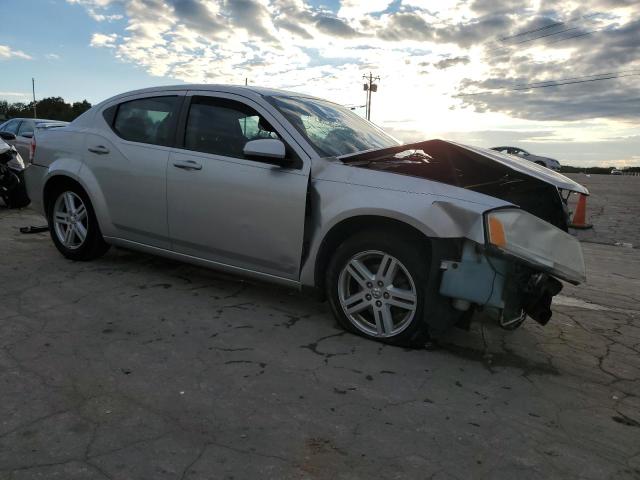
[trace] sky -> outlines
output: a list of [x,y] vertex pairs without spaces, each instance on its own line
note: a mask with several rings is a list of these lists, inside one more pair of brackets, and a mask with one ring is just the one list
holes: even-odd
[[60,96],[69,101],[88,100],[94,104],[120,92],[151,86],[186,83],[254,84],[306,93],[356,108],[357,113],[364,114],[365,95],[362,76],[370,72],[380,77],[372,102],[372,121],[405,142],[441,138],[486,147],[511,145],[576,166],[640,166],[640,1],[636,0],[191,0],[0,0],[4,16],[0,31],[0,100],[29,101],[32,77],[36,78],[36,97]]

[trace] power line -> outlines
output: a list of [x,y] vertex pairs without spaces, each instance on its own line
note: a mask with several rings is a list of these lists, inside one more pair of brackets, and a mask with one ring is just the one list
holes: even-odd
[[514,88],[509,90],[515,91],[519,91],[526,90],[543,88],[574,84],[591,82],[621,78],[635,76],[640,76],[640,73],[634,73],[636,74],[631,74],[615,76],[611,76],[600,78],[594,78],[586,80],[579,80],[560,83],[556,83],[545,85],[533,86],[529,86],[518,88]]
[[[635,72],[638,70],[630,70],[628,71],[591,75],[580,77],[576,77],[565,79],[555,80],[551,80],[544,82],[536,82],[529,84],[518,85],[513,88],[504,88],[493,90],[487,90],[479,92],[457,94],[458,97],[472,96],[486,94],[494,94],[503,91],[522,91],[534,89],[553,87],[575,84],[622,78],[634,76],[640,76],[640,73],[624,73],[627,72]],[[593,77],[600,77],[598,78],[591,78]]]
[[547,80],[543,81],[526,83],[522,84],[515,84],[514,88],[515,87],[519,87],[530,86],[540,84],[544,84],[552,82],[559,82],[575,80],[584,79],[594,77],[598,77],[616,75],[631,73],[640,73],[640,69],[634,69],[630,70],[626,70],[615,72],[609,72],[597,74],[590,75],[586,75],[575,77],[561,78],[563,79]]
[[[566,28],[562,30],[541,35],[511,43],[506,43],[503,45],[487,51],[487,53],[491,53],[508,49],[513,46],[529,43],[540,39],[562,34],[568,32],[578,30],[580,26]],[[536,29],[518,33],[518,34],[508,37],[504,37],[501,40],[523,36],[532,33],[548,30],[549,28],[558,27],[562,25],[566,25],[587,19],[589,19],[600,14],[600,11],[592,14],[579,17],[569,20],[566,22],[558,22]],[[581,33],[555,41],[545,43],[545,45],[559,42],[567,39],[580,37],[594,32],[598,30],[586,33]]]
[[522,32],[512,35],[503,37],[498,40],[505,42],[504,41],[506,40],[523,36],[528,34],[546,30],[550,28],[556,27],[562,25],[573,23],[584,19],[588,19],[601,14],[601,12],[596,12],[591,14],[575,17],[566,21],[567,22],[560,21],[541,27],[535,29]]

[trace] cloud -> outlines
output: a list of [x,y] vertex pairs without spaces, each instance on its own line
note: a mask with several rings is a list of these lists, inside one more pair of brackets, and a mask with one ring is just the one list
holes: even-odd
[[465,65],[470,62],[470,58],[467,56],[456,56],[458,57],[445,58],[433,64],[436,68],[440,70],[450,68],[457,65]]
[[13,50],[8,46],[0,44],[0,60],[5,60],[15,58],[28,60],[32,60],[32,57],[20,50]]
[[340,19],[332,17],[321,15],[316,18],[315,26],[322,32],[328,35],[343,38],[353,38],[361,35],[358,32],[344,21]]
[[409,40],[416,41],[429,41],[434,40],[434,35],[435,31],[419,13],[396,13],[389,16],[386,25],[378,31],[378,37],[384,40],[391,41]]
[[90,42],[90,46],[95,47],[108,47],[112,48],[115,47],[115,43],[118,37],[116,34],[106,34],[96,33],[93,34]]
[[[358,103],[361,74],[370,70],[381,76],[380,89],[374,100],[374,114],[392,123],[410,114],[424,132],[429,128],[420,112],[429,111],[432,125],[446,121],[451,126],[473,122],[553,122],[557,129],[568,128],[567,123],[596,118],[614,122],[638,121],[639,77],[513,92],[514,85],[619,70],[640,69],[637,50],[640,43],[640,3],[623,0],[591,0],[587,7],[582,0],[507,0],[498,3],[487,0],[428,2],[424,0],[373,0],[369,2],[345,0],[329,9],[327,3],[301,0],[68,0],[100,16],[122,15],[121,21],[102,26],[91,38],[92,47],[108,47],[116,58],[139,66],[153,75],[190,82],[243,83],[247,76],[252,84],[295,89],[349,103]],[[472,96],[457,96],[474,91],[488,92]],[[428,66],[428,75],[418,75],[421,68]]]

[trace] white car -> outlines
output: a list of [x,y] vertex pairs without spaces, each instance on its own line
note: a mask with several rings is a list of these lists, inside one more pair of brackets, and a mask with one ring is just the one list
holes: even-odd
[[515,147],[504,146],[500,147],[494,147],[491,149],[499,152],[517,156],[545,167],[555,171],[559,171],[561,166],[557,160],[547,157],[540,156],[532,154],[522,149]]

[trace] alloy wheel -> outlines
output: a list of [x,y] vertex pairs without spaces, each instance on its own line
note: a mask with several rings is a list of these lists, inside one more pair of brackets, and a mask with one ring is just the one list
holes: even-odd
[[59,195],[54,205],[53,212],[53,223],[55,233],[60,243],[65,247],[69,249],[74,250],[82,246],[86,238],[88,229],[88,216],[86,207],[80,196],[71,191],[66,191]]
[[356,254],[343,266],[338,279],[338,295],[343,311],[351,323],[366,334],[377,337],[391,337],[397,335],[410,325],[416,313],[418,298],[414,280],[405,266],[396,258],[382,251],[372,250]]

